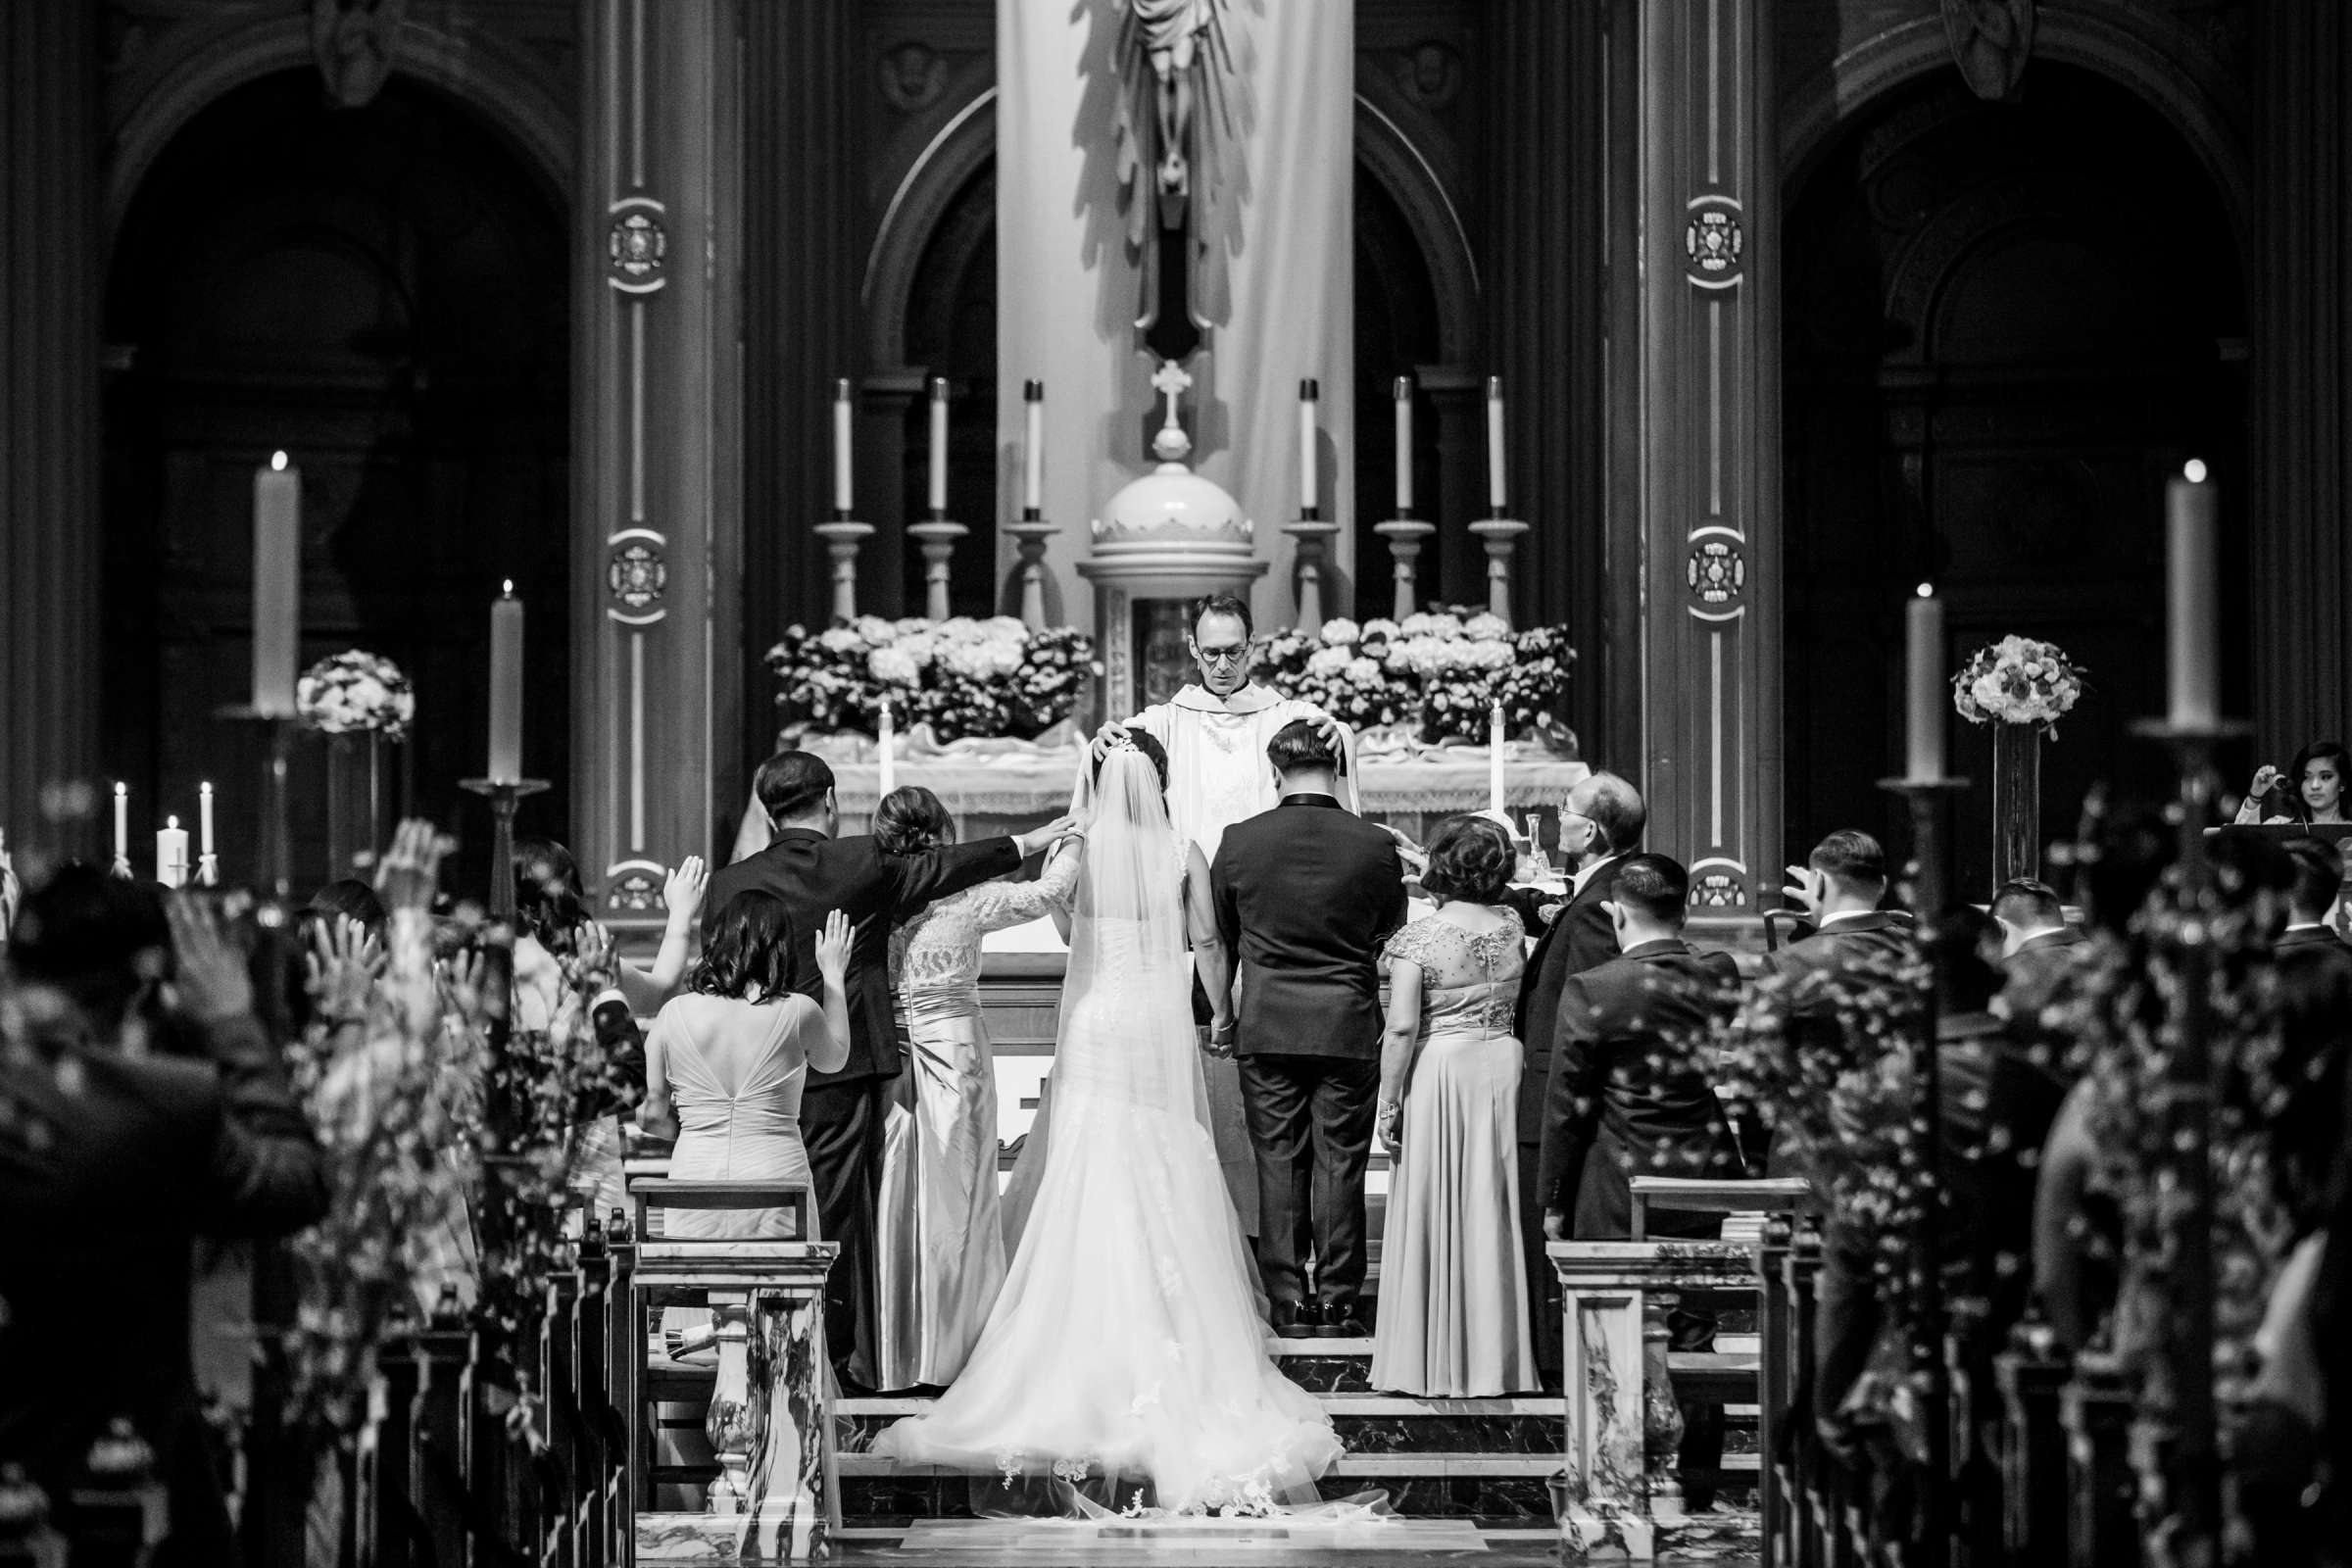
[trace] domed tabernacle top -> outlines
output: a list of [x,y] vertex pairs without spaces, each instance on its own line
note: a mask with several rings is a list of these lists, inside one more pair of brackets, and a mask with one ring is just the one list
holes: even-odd
[[1093,522],[1093,533],[1098,544],[1148,543],[1226,544],[1247,547],[1254,528],[1229,492],[1180,462],[1166,462],[1125,485],[1110,499],[1102,516]]

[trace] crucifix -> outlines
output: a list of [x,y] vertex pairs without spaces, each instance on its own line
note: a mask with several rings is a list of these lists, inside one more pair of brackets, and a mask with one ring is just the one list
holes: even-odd
[[1127,241],[1144,271],[1137,326],[1149,351],[1164,361],[1183,360],[1227,312],[1222,266],[1229,160],[1239,154],[1237,83],[1224,27],[1225,0],[1127,0],[1120,55],[1126,82],[1119,113],[1119,175],[1127,201]]

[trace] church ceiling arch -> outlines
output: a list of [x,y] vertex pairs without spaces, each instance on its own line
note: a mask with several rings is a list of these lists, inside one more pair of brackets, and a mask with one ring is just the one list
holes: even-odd
[[[139,186],[172,138],[206,107],[242,85],[285,70],[317,70],[312,24],[308,7],[263,18],[235,15],[179,20],[144,19],[129,24],[161,29],[118,69],[122,102],[114,109],[102,213],[106,245],[111,249]],[[423,82],[456,99],[498,128],[560,205],[569,201],[575,123],[564,105],[553,66],[520,44],[480,26],[460,35],[410,18],[401,23],[391,74]],[[159,69],[147,66],[148,58],[170,61]]]

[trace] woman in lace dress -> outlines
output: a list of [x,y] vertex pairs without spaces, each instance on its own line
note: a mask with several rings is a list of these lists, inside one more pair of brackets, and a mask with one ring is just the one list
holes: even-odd
[[1376,1123],[1394,1161],[1387,1210],[1371,1377],[1374,1388],[1439,1397],[1492,1396],[1539,1387],[1520,1241],[1515,1104],[1523,1053],[1510,1025],[1524,967],[1524,929],[1515,910],[1497,905],[1515,860],[1509,838],[1492,821],[1470,816],[1448,824],[1432,844],[1423,885],[1439,907],[1393,937],[1386,951],[1393,970]]
[[[911,1106],[893,1106],[887,1130],[879,1211],[876,1386],[888,1390],[948,1384],[960,1372],[1005,1276],[1005,1249],[1001,1230],[998,1174],[999,1128],[995,1071],[977,988],[984,935],[1067,908],[1080,864],[1075,841],[1063,841],[1036,882],[991,881],[940,900],[892,933],[890,962],[895,992],[904,1013],[909,1069],[899,1085]],[[906,786],[881,801],[873,824],[875,838],[888,855],[916,856],[955,839],[954,821],[932,791]]]

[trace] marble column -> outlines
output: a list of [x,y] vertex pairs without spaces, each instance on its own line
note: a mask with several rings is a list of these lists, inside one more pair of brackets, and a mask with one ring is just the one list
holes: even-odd
[[742,666],[726,656],[741,640],[741,426],[739,321],[743,267],[738,10],[733,0],[592,0],[584,6],[581,174],[574,208],[578,341],[575,360],[574,849],[601,888],[598,917],[614,927],[660,925],[662,868],[689,854],[716,853],[715,812],[741,801]]
[[2259,757],[2285,756],[2308,740],[2342,735],[2352,718],[2352,313],[2345,309],[2344,256],[2352,231],[2344,201],[2352,161],[2352,18],[2339,6],[2272,5],[2256,8],[2257,222],[2250,282],[2252,320],[2250,573],[2253,704]]
[[9,217],[0,240],[0,825],[12,848],[94,849],[96,817],[73,824],[43,820],[43,791],[48,785],[96,779],[99,721],[98,292],[104,275],[97,240],[96,12],[77,0],[22,0],[0,8],[0,207]]
[[1611,310],[1605,364],[1614,421],[1610,516],[1637,528],[1642,595],[1638,613],[1642,733],[1638,775],[1622,737],[1608,761],[1635,778],[1650,806],[1648,844],[1690,867],[1694,918],[1753,918],[1780,882],[1780,552],[1779,163],[1771,65],[1776,0],[1619,0],[1611,7],[1609,188],[1635,197],[1611,221],[1635,233],[1640,269],[1612,266],[1611,294],[1633,293],[1630,311]]

